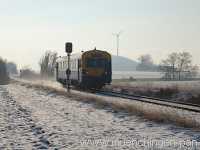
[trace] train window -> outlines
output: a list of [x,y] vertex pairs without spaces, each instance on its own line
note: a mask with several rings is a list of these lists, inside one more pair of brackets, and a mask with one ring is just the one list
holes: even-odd
[[106,59],[88,59],[87,62],[87,67],[92,67],[90,68],[99,67],[105,67],[106,65]]

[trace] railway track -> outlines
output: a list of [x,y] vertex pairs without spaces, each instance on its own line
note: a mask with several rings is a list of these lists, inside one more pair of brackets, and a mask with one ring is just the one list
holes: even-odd
[[189,103],[182,102],[178,102],[166,99],[162,99],[150,97],[137,95],[131,94],[122,93],[118,92],[102,90],[95,90],[95,93],[99,95],[109,96],[113,97],[117,97],[127,99],[138,101],[145,103],[147,103],[169,107],[179,109],[190,111],[198,113],[200,113],[200,105]]
[[[74,90],[82,91],[83,92],[87,92],[100,95],[106,96],[117,97],[132,100],[139,101],[144,103],[148,103],[158,105],[174,108],[179,109],[190,111],[198,113],[200,113],[200,105],[189,103],[182,102],[178,102],[167,99],[162,99],[150,97],[137,95],[124,93],[112,91],[104,90],[98,90],[94,89],[88,90],[83,90],[79,88],[78,89],[73,87],[70,87]],[[16,81],[18,80],[13,80]]]

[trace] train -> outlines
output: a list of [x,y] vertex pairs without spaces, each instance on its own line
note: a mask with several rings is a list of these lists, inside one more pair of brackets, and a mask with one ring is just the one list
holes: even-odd
[[[95,49],[93,50],[83,51],[80,53],[76,54],[72,54],[70,57],[70,67],[69,65],[70,71],[70,80],[72,85],[76,87],[83,88],[92,89],[92,88],[96,89],[100,89],[107,84],[110,84],[112,80],[112,71],[111,56],[108,52],[100,50]],[[62,56],[64,57],[59,57],[56,61],[56,80],[62,84],[65,85],[67,82],[67,76],[66,71],[68,68],[68,57],[66,56]]]

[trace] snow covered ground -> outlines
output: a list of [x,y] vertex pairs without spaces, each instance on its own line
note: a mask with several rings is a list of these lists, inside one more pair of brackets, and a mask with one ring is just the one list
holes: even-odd
[[186,101],[192,103],[200,104],[200,81],[141,81],[129,82],[125,82],[121,81],[123,82],[112,83],[112,85],[106,87],[118,90],[122,90],[122,89],[127,91],[130,93],[140,94],[154,97],[171,99],[179,101]]
[[101,150],[109,149],[163,149],[200,149],[200,132],[186,128],[178,127],[173,125],[153,122],[143,119],[135,115],[130,115],[124,112],[116,111],[108,107],[104,108],[100,107],[96,107],[91,103],[82,101],[78,101],[73,97],[67,97],[64,95],[48,90],[41,90],[31,87],[25,86],[15,83],[8,85],[0,86],[0,149],[78,149],[103,149]]
[[131,77],[135,79],[142,79],[140,78],[144,79],[148,78],[157,79],[162,78],[163,74],[162,72],[155,72],[139,71],[113,71],[112,74],[112,78],[115,79],[127,79]]

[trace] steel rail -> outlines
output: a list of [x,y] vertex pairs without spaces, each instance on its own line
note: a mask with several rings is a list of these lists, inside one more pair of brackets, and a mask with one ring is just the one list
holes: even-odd
[[99,90],[99,92],[110,92],[116,94],[120,94],[128,96],[132,96],[140,98],[144,98],[149,99],[160,101],[174,103],[175,104],[179,104],[191,106],[198,107],[200,108],[200,105],[186,102],[175,101],[168,99],[164,99],[152,97],[139,95],[133,94],[124,93],[120,92],[113,91],[103,90]]
[[159,105],[163,106],[170,107],[174,108],[179,109],[190,111],[200,113],[200,105],[194,104],[189,103],[177,102],[171,100],[167,100],[156,98],[149,97],[145,96],[134,95],[121,93],[119,92],[108,91],[100,90],[96,90],[96,92],[94,93],[107,96],[109,96],[123,98],[133,100],[142,102],[147,103]]
[[[170,107],[178,109],[186,110],[194,112],[200,113],[200,105],[188,103],[180,102],[174,102],[176,101],[162,99],[149,97],[145,96],[134,95],[123,93],[111,91],[100,90],[94,89],[87,90],[83,90],[75,88],[72,88],[72,89],[84,92],[87,92],[95,94],[100,94],[105,96],[109,96],[123,98],[138,101],[146,103],[149,103],[163,106]],[[13,81],[18,81],[14,79]]]

